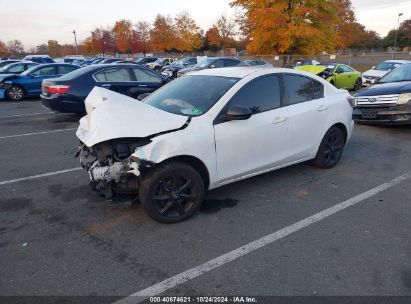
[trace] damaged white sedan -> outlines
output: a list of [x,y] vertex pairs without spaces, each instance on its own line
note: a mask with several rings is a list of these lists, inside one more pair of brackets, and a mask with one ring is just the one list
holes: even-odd
[[204,70],[190,74],[172,82],[140,101],[100,88],[94,88],[86,100],[87,115],[81,119],[77,134],[81,142],[79,153],[81,164],[89,173],[93,189],[102,193],[108,198],[118,195],[131,194],[137,196],[149,216],[158,221],[168,223],[178,222],[188,218],[200,207],[206,190],[297,163],[310,160],[317,166],[330,169],[339,162],[344,148],[353,130],[351,97],[346,90],[339,90],[321,78],[301,71],[286,69],[246,67],[233,68]]

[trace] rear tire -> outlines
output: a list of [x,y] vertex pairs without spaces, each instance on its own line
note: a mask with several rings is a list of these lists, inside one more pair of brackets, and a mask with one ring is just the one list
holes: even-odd
[[314,166],[325,169],[329,169],[337,165],[341,158],[344,149],[345,143],[345,137],[343,133],[340,128],[333,126],[328,130],[323,139],[320,145],[319,149],[315,158],[312,162]]
[[204,196],[205,189],[204,182],[200,175],[194,168],[187,164],[182,162],[175,161],[162,164],[148,172],[145,176],[142,176],[142,180],[139,191],[139,197],[142,205],[149,217],[161,223],[175,223],[180,222],[192,216],[201,206]]
[[22,87],[16,85],[12,85],[11,87],[7,89],[6,94],[8,99],[12,101],[20,101],[25,97],[25,93]]

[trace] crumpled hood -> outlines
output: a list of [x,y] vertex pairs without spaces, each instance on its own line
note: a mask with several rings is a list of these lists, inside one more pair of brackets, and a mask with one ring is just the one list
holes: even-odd
[[304,71],[317,75],[327,69],[327,67],[322,65],[304,65],[302,66],[298,66],[293,69],[295,69]]
[[85,144],[90,147],[105,141],[118,138],[144,138],[159,133],[181,128],[187,121],[187,117],[166,112],[124,95],[105,89],[95,86],[86,99],[85,104],[87,115],[80,120],[80,125],[76,133],[77,137]]
[[0,82],[1,82],[8,79],[15,78],[19,77],[18,74],[0,74]]

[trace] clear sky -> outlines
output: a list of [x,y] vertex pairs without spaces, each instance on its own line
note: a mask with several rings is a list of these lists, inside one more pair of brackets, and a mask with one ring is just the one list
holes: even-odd
[[[134,22],[141,20],[152,22],[157,13],[174,16],[178,11],[187,10],[200,26],[205,29],[212,25],[222,13],[232,15],[235,11],[229,7],[230,0],[209,0],[205,1],[191,0],[116,0],[0,0],[0,40],[7,41],[13,39],[20,39],[26,47],[36,46],[41,43],[45,43],[50,39],[57,40],[61,43],[73,43],[73,37],[72,30],[75,29],[78,35],[78,40],[82,40],[88,36],[91,30],[98,26],[111,26],[115,20],[126,18]],[[398,13],[403,12],[402,20],[411,18],[411,0],[351,0],[358,20],[369,29],[375,30],[384,37],[388,31],[396,26]]]

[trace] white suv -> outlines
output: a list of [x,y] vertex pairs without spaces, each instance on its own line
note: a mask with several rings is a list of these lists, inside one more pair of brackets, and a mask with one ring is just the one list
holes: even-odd
[[108,90],[95,87],[86,100],[87,115],[81,119],[77,134],[82,143],[79,152],[81,164],[88,170],[93,188],[110,198],[115,195],[127,193],[137,195],[149,216],[158,221],[168,223],[181,221],[191,216],[201,205],[205,191],[243,179],[311,159],[315,165],[324,168],[331,168],[339,162],[344,148],[352,133],[353,127],[351,103],[354,99],[344,90],[339,90],[320,77],[301,71],[287,69],[248,67],[209,69],[192,73],[168,84],[147,97],[141,102]]

